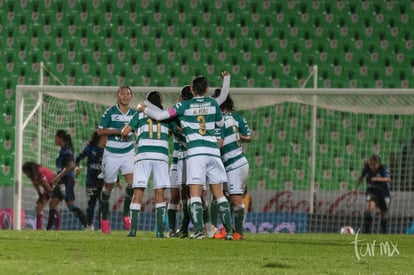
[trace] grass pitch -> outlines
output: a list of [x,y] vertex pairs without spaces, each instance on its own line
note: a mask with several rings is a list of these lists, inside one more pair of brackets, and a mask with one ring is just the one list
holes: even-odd
[[320,234],[247,234],[244,241],[229,241],[208,239],[202,240],[178,239],[174,238],[156,239],[154,232],[138,232],[137,238],[127,238],[127,231],[114,231],[109,235],[104,235],[100,232],[66,231],[0,231],[0,274],[247,274],[251,275],[256,274],[413,274],[412,262],[414,258],[414,237],[406,235],[360,235]]

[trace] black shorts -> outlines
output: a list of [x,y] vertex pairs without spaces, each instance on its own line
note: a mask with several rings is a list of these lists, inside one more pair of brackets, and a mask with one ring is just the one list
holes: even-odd
[[60,181],[58,185],[55,185],[52,191],[52,198],[57,198],[61,201],[64,200],[67,202],[74,201],[75,199],[74,187],[75,183],[74,179],[70,178],[70,179],[64,181]]
[[366,200],[375,202],[376,206],[382,211],[386,211],[389,209],[390,197],[385,195],[388,192],[385,192],[382,190],[381,189],[369,188],[366,193]]

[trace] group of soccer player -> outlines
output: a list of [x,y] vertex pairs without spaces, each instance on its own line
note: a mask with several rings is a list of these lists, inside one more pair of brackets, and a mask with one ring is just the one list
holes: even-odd
[[[99,202],[100,227],[103,234],[110,234],[109,207],[111,194],[115,184],[119,183],[119,172],[123,175],[126,185],[124,200],[123,219],[124,227],[129,230],[128,237],[136,237],[143,196],[152,176],[156,213],[156,237],[164,238],[164,216],[168,213],[169,237],[189,237],[195,239],[203,239],[207,237],[230,240],[244,240],[244,231],[245,205],[243,201],[249,169],[249,164],[243,152],[241,142],[251,142],[250,130],[246,119],[236,113],[234,103],[229,94],[230,76],[227,72],[222,72],[223,83],[221,89],[216,89],[212,97],[205,96],[209,89],[207,78],[200,76],[193,79],[191,84],[182,88],[178,103],[166,110],[162,104],[162,95],[156,91],[150,91],[143,102],[134,109],[129,106],[132,98],[132,89],[126,86],[117,90],[117,103],[106,110],[97,129],[89,142],[75,159],[70,135],[63,130],[56,131],[55,143],[62,148],[56,161],[57,175],[43,167],[31,162],[25,163],[23,170],[32,181],[39,196],[36,209],[37,219],[36,229],[42,229],[42,209],[49,200],[49,215],[47,229],[51,229],[53,225],[58,229],[60,225],[59,214],[56,209],[59,202],[65,200],[69,209],[77,216],[84,227],[93,230],[93,218],[96,202]],[[381,211],[381,231],[386,234],[388,225],[389,188],[387,183],[391,180],[389,171],[381,162],[379,156],[373,155],[365,165],[357,184],[357,189],[364,177],[367,182],[367,204],[364,216],[364,232],[370,234],[375,207],[379,207]],[[84,157],[88,158],[86,189],[88,204],[86,215],[75,205],[73,169],[79,173],[79,163]],[[169,138],[173,137],[174,150],[169,168]],[[180,203],[183,208],[181,226],[177,231],[177,219]],[[208,189],[212,192],[213,201],[207,202],[204,195]],[[223,225],[221,231],[214,234],[213,228],[217,228],[219,216]],[[165,193],[167,189],[171,191],[168,205]],[[189,234],[190,221],[194,225],[193,234]],[[41,192],[40,185],[46,191]]]
[[[119,171],[125,176],[126,183],[132,189],[130,208],[130,222],[128,236],[135,237],[137,233],[139,216],[143,196],[152,175],[155,196],[157,228],[155,237],[164,238],[164,215],[168,212],[169,224],[169,236],[188,236],[194,239],[206,239],[204,221],[207,202],[203,200],[203,192],[209,189],[214,199],[213,217],[219,213],[223,226],[223,230],[213,236],[228,240],[243,239],[243,225],[245,210],[242,197],[245,191],[249,167],[240,143],[250,141],[250,129],[245,119],[234,112],[234,103],[229,95],[230,75],[226,72],[222,72],[223,84],[221,89],[217,89],[213,97],[206,97],[209,87],[207,78],[200,76],[193,79],[191,84],[183,88],[178,102],[168,109],[164,109],[161,93],[154,91],[149,92],[145,100],[138,105],[136,110],[129,107],[133,91],[128,87],[121,87],[118,92],[118,102],[104,113],[97,131],[99,135],[108,136],[103,157],[103,172],[104,184],[101,197],[101,229],[103,233],[110,233],[109,214],[109,198]],[[176,230],[178,212],[180,200],[183,207],[183,220],[181,228]],[[169,169],[169,138],[174,136],[174,150],[171,167]],[[192,235],[188,235],[188,225],[190,220],[194,227]],[[167,207],[165,189],[171,190],[169,203]],[[134,131],[137,139],[134,153],[133,135]]]

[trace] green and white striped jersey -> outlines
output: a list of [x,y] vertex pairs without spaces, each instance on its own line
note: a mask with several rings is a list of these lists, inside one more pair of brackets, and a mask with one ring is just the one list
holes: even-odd
[[[108,108],[102,116],[100,123],[98,128],[120,129],[129,124],[134,115],[137,111],[131,108],[130,107],[128,111],[125,115],[119,108],[118,105],[114,105]],[[130,133],[128,140],[123,140],[120,135],[112,135],[108,136],[107,143],[105,149],[106,150],[112,153],[119,154],[123,154],[129,152],[134,149],[133,133]]]
[[173,140],[173,149],[172,164],[176,164],[180,160],[185,159],[186,152],[187,150],[187,146],[185,137],[182,133],[178,132],[177,127],[179,123],[179,121],[177,117],[170,122],[172,132]]
[[245,136],[250,136],[251,132],[248,124],[245,118],[236,113],[223,113],[224,121],[224,126],[222,129],[223,145],[221,149],[221,154],[223,162],[227,170],[229,168],[233,169],[241,166],[247,163],[247,160],[242,149],[240,139],[240,135]]
[[169,122],[163,121],[158,121],[151,118],[146,115],[142,112],[136,112],[138,113],[134,116],[129,125],[137,131],[137,136],[136,161],[147,160],[157,160],[164,161],[168,163],[169,159],[169,140],[168,142],[170,125]]
[[194,97],[194,98],[177,103],[169,110],[170,116],[177,115],[179,119],[185,135],[187,143],[187,156],[189,157],[198,155],[213,156],[220,157],[220,151],[218,147],[215,131],[216,126],[221,128],[224,122],[221,111],[215,99],[208,97]]

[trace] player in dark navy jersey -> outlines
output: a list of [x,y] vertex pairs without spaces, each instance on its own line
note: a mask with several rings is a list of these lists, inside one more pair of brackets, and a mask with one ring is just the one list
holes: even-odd
[[380,209],[381,219],[381,233],[387,233],[388,223],[388,212],[390,200],[390,193],[388,184],[391,180],[390,170],[386,166],[381,163],[381,158],[377,155],[372,155],[365,164],[357,183],[356,190],[357,190],[363,179],[366,178],[366,207],[364,213],[364,233],[371,233],[372,229],[372,223],[374,216],[374,212],[377,207]]
[[56,208],[60,202],[64,199],[70,211],[76,215],[85,229],[87,224],[85,215],[81,209],[75,205],[75,201],[74,184],[75,186],[74,169],[74,152],[71,135],[64,130],[58,130],[55,135],[55,144],[61,148],[56,159],[56,171],[57,175],[53,182],[54,187],[52,193],[50,204],[49,214],[47,226],[47,230],[51,229],[55,221],[56,215]]
[[80,161],[87,157],[86,185],[87,207],[86,213],[87,217],[87,228],[90,230],[94,230],[93,223],[94,219],[94,215],[96,204],[100,199],[100,195],[103,187],[104,182],[103,177],[100,177],[102,170],[102,164],[103,154],[106,143],[106,136],[99,136],[96,130],[92,136],[91,140],[89,142],[77,156],[75,162],[76,166],[75,170],[76,174],[79,174],[81,170],[80,165]]

